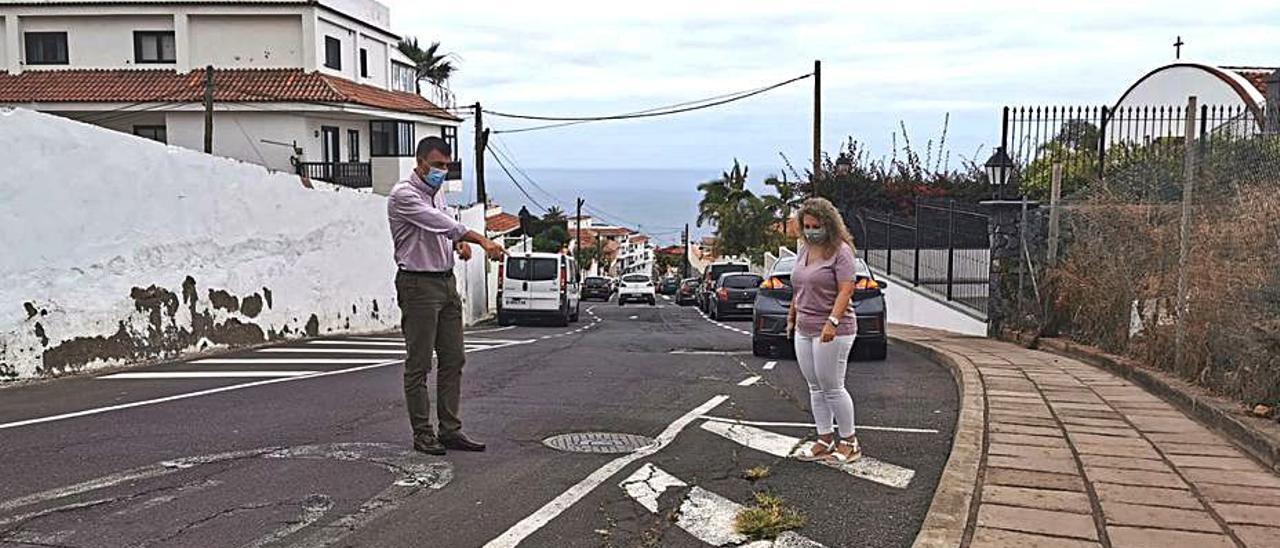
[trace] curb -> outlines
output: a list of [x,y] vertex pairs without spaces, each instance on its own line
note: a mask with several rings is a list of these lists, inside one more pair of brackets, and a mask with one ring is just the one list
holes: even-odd
[[[1126,358],[1111,355],[1089,346],[1054,338],[1042,338],[1037,341],[1037,348],[1084,362],[1112,373],[1133,383],[1173,405],[1178,409],[1231,440],[1234,444],[1274,472],[1280,472],[1280,426],[1270,420],[1239,416],[1231,406],[1203,390],[1165,373],[1147,369]],[[1013,335],[1013,342],[1025,343],[1023,338]]]
[[960,403],[952,446],[926,517],[913,544],[913,548],[948,548],[961,546],[970,520],[971,508],[978,488],[979,474],[984,452],[986,423],[985,410],[985,389],[977,368],[966,358],[958,354],[930,346],[924,341],[889,335],[893,342],[921,355],[948,369],[956,382]]

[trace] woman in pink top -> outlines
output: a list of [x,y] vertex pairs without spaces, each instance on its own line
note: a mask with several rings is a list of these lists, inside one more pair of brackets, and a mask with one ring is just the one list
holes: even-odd
[[[787,333],[794,331],[795,347],[798,362],[809,387],[811,404],[819,438],[804,457],[811,459],[831,459],[844,463],[859,459],[861,452],[855,430],[853,401],[845,386],[847,361],[857,332],[856,321],[851,301],[855,285],[855,255],[852,239],[840,214],[830,202],[821,198],[812,198],[803,204],[797,214],[804,236],[791,277],[794,294],[789,311]],[[839,440],[834,437],[838,428]]]

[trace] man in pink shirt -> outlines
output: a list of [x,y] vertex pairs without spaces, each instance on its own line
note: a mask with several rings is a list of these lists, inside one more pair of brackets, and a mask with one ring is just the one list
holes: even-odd
[[[419,142],[416,151],[417,166],[408,176],[393,187],[388,198],[388,216],[398,270],[395,280],[407,353],[404,375],[404,390],[416,450],[433,455],[444,455],[447,449],[482,452],[486,446],[463,434],[459,411],[462,368],[465,362],[461,302],[453,272],[456,255],[466,261],[472,256],[468,242],[481,246],[490,259],[499,260],[505,253],[502,247],[477,232],[469,230],[446,210],[445,193],[442,188],[452,155],[450,144],[438,137],[426,137]],[[433,350],[438,360],[437,399],[438,433],[430,418],[430,396],[426,381],[431,368]]]

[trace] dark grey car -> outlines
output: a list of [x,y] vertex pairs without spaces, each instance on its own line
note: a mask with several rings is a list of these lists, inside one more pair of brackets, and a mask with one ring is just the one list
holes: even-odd
[[717,320],[737,317],[748,318],[752,316],[758,290],[763,279],[759,275],[747,273],[729,273],[721,276],[708,298],[711,318]]
[[[790,282],[791,272],[795,265],[795,258],[787,258],[779,261],[762,284],[755,301],[752,330],[753,352],[756,356],[791,355],[794,351],[793,341],[786,334],[786,320],[793,292]],[[857,359],[883,360],[887,355],[886,318],[886,305],[882,289],[888,285],[882,280],[878,280],[862,260],[857,258],[853,304],[859,330],[851,356]]]

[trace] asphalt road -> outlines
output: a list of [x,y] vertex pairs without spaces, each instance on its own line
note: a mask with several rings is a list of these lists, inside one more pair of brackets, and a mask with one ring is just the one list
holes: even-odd
[[[957,405],[954,384],[945,369],[895,346],[887,361],[855,363],[848,374],[865,454],[864,463],[844,470],[786,457],[799,438],[810,435],[807,390],[794,362],[751,357],[747,322],[714,324],[693,310],[661,301],[659,306],[599,304],[568,328],[529,326],[471,331],[462,405],[466,432],[489,443],[489,452],[430,457],[412,452],[402,397],[398,336],[332,338],[138,369],[0,389],[0,546],[568,546],[696,546],[745,544],[725,522],[762,490],[778,495],[807,520],[790,540],[801,546],[909,546],[925,514],[950,445]],[[636,453],[563,453],[543,444],[552,435],[583,432],[637,434],[657,441]],[[757,465],[769,467],[766,479],[744,480],[742,472]]]

